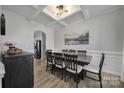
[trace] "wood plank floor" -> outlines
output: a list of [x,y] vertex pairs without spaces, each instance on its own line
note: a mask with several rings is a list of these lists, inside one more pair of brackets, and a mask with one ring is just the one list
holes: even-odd
[[[67,76],[67,80],[65,83],[64,80],[61,80],[61,74],[58,72],[57,71],[55,75],[54,75],[50,73],[50,69],[47,73],[46,70],[46,62],[44,61],[39,60],[35,60],[34,63],[34,88],[75,88],[75,83],[73,79],[74,78],[68,77]],[[106,88],[123,88],[124,86],[124,84],[119,81],[119,77],[117,76],[106,73],[102,73],[102,77],[103,87]],[[81,88],[98,88],[100,87],[99,82],[86,78],[83,80],[81,80],[78,87]],[[89,75],[91,75],[90,73]]]

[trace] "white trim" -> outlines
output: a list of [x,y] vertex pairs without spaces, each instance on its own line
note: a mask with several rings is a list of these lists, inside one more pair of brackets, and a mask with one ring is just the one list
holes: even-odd
[[114,71],[106,68],[103,68],[102,72],[110,73],[111,74],[115,75],[120,76],[120,73],[118,71]]
[[120,76],[121,71],[122,59],[122,52],[110,51],[100,51],[92,50],[88,50],[87,53],[88,55],[92,55],[94,57],[91,63],[91,64],[96,65],[98,65],[100,61],[101,55],[101,53],[105,53],[105,60],[103,68],[103,72],[105,72]]
[[[96,66],[98,66],[100,61],[101,55],[101,53],[105,53],[105,61],[103,66],[103,70],[101,71],[112,74],[119,76],[120,76],[121,72],[122,58],[122,52],[112,51],[101,51],[91,50],[87,50],[87,55],[89,55],[93,56],[91,63],[92,64]],[[61,51],[61,49],[56,49],[53,51]]]
[[93,53],[97,53],[98,54],[103,53],[113,55],[121,55],[122,57],[122,52],[110,51],[101,51],[93,50],[89,50],[86,52]]
[[[101,53],[105,53],[105,61],[103,67],[103,72],[105,72],[116,75],[120,76],[121,71],[122,59],[122,52],[112,51],[103,51],[91,50],[87,50],[87,55],[89,55],[93,56],[91,63],[93,65],[98,66],[100,61],[101,55]],[[55,49],[59,51],[60,50],[62,49]]]

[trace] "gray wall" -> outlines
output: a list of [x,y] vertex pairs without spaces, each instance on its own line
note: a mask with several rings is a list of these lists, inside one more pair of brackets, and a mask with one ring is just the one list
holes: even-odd
[[[35,31],[39,30],[44,32],[45,34],[46,32],[46,48],[49,49],[53,49],[54,47],[54,30],[50,28],[48,28],[44,26],[41,24],[31,21],[26,20],[24,17],[12,12],[10,12],[6,10],[4,10],[3,13],[5,14],[6,20],[6,35],[4,39],[4,41],[6,41],[10,40],[16,42],[16,47],[20,48],[27,51],[33,52],[34,50],[34,44],[33,46],[34,38],[34,31]],[[4,46],[5,51],[8,47]]]
[[123,33],[123,57],[122,55],[123,58],[121,68],[121,81],[124,82],[124,31]]
[[[84,22],[82,21],[74,24],[70,24],[70,25],[62,29],[55,31],[54,36],[55,43],[54,44],[54,48],[57,49],[67,48],[78,49],[96,50],[99,51],[109,51],[122,52],[123,40],[123,34],[122,34],[124,27],[124,9],[120,9],[120,10],[104,15],[90,20]],[[64,45],[64,34],[67,33],[82,31],[82,32],[87,30],[91,31],[90,32],[90,38],[89,45]]]

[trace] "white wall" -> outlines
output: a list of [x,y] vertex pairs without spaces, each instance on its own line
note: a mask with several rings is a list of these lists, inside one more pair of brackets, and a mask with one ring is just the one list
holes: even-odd
[[[104,65],[104,71],[114,73],[112,74],[120,75],[121,70],[122,58],[123,39],[124,21],[124,9],[120,9],[120,10],[114,12],[89,20],[83,22],[83,21],[78,22],[70,25],[64,28],[57,31],[55,31],[55,36],[54,41],[55,39],[55,46],[54,44],[55,49],[61,49],[65,48],[72,49],[84,49],[88,50],[88,54],[95,56],[92,60],[92,64],[93,63],[96,65],[98,65],[97,61],[98,62],[99,62],[100,56],[99,56],[101,52],[104,52],[106,55],[106,57]],[[89,40],[89,44],[87,45],[64,45],[64,34],[67,33],[78,32],[78,31],[82,32],[87,30],[89,30],[89,36],[90,34]]]
[[[1,55],[1,36],[0,38],[0,57]],[[1,5],[0,7],[0,16],[2,11],[1,9]],[[1,33],[1,28],[0,31]]]
[[2,11],[1,9],[1,5],[0,7],[0,15]]
[[47,28],[44,26],[38,23],[29,21],[24,18],[24,17],[14,13],[10,12],[6,10],[3,11],[6,18],[6,37],[5,35],[4,41],[9,40],[15,41],[16,43],[16,47],[22,48],[23,50],[32,51],[33,51],[33,43],[34,39],[33,34],[34,36],[34,31],[44,31],[42,32],[46,33],[46,48],[49,49],[53,49],[54,47],[54,30],[49,28]]

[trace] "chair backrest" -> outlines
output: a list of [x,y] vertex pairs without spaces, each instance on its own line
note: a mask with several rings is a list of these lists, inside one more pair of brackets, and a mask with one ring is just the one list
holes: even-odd
[[52,52],[47,51],[46,54],[46,58],[48,63],[52,63],[53,65],[53,57]]
[[77,50],[77,54],[80,56],[86,56],[87,52],[86,50]]
[[55,53],[53,54],[54,58],[55,65],[58,65],[63,67],[63,62],[62,53]]
[[76,55],[64,54],[65,67],[66,68],[73,70],[75,70],[77,73],[77,61],[78,55]]
[[46,52],[52,52],[52,50],[48,49],[50,50],[46,50]]
[[68,53],[68,50],[66,49],[62,49],[63,54],[64,53]]
[[100,74],[103,66],[103,65],[105,57],[105,54],[103,52],[102,55],[99,66],[99,70]]
[[70,48],[69,53],[76,54],[76,50],[71,50]]

